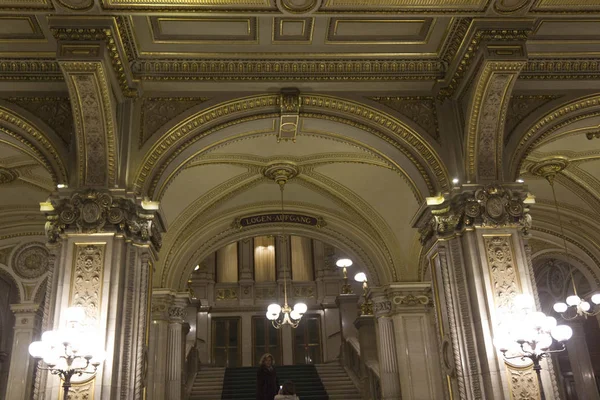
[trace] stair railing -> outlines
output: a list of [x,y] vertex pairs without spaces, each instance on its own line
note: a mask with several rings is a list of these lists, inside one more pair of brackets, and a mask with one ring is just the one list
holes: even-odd
[[195,344],[190,349],[186,357],[184,374],[183,374],[185,381],[184,399],[189,399],[197,373],[199,372],[199,356],[198,349]]
[[381,398],[381,394],[379,372],[379,366],[377,362],[370,360],[365,360],[361,357],[360,346],[357,338],[351,337],[344,340],[343,347],[343,354],[342,361],[345,368],[353,380],[359,382],[359,386],[361,393],[362,400],[373,400]]

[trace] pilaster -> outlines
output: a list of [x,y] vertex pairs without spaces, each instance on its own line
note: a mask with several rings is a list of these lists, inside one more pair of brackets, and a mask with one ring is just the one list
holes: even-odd
[[384,291],[380,288],[372,289],[372,296],[376,321],[375,327],[377,343],[379,366],[380,383],[383,400],[401,400],[401,395],[397,354],[395,338],[394,323],[391,314],[391,302]]
[[385,289],[391,301],[396,346],[400,378],[401,391],[403,400],[415,400],[438,399],[444,398],[441,382],[440,363],[433,319],[433,304],[430,282],[404,282],[390,285]]
[[42,313],[39,304],[33,304],[26,303],[22,304],[15,304],[10,306],[11,310],[14,314],[15,318],[14,332],[9,371],[8,385],[6,393],[6,399],[23,400],[27,400],[31,398],[33,385],[35,360],[29,356],[28,347],[35,340],[39,338],[42,317]]
[[[538,385],[527,383],[536,381],[531,365],[506,362],[493,344],[498,325],[505,315],[512,313],[513,298],[519,293],[535,294],[525,246],[531,222],[527,207],[534,202],[523,185],[513,184],[499,185],[463,185],[447,195],[429,199],[417,216],[414,226],[420,229],[422,243],[428,250],[426,255],[431,272],[442,363],[447,382],[446,396],[463,399],[506,399],[522,397],[539,398]],[[558,398],[557,390],[551,379],[547,365],[543,365],[543,377],[547,399]]]
[[367,400],[372,397],[370,384],[368,367],[378,365],[378,351],[377,342],[372,339],[376,337],[375,322],[375,317],[372,315],[361,315],[355,320],[354,325],[357,331],[360,351],[360,356],[362,361],[361,366],[364,369],[361,374],[361,379],[360,386],[362,399]]
[[187,293],[178,293],[173,296],[172,302],[168,309],[169,317],[169,321],[167,339],[167,398],[175,400],[181,399],[182,391],[182,369],[184,357],[184,351],[185,347],[182,338],[182,325],[185,321],[185,314],[187,306],[189,303],[189,297]]
[[[93,377],[74,381],[72,393],[92,399],[121,396],[132,399],[142,399],[145,388],[145,369],[146,365],[149,292],[154,261],[161,244],[160,223],[155,217],[155,205],[148,204],[123,191],[117,190],[107,191],[87,190],[83,191],[62,191],[42,206],[47,216],[46,230],[49,246],[57,248],[56,264],[48,284],[50,306],[43,311],[51,314],[44,329],[60,329],[63,322],[62,318],[65,308],[72,306],[82,306],[86,312],[85,326],[98,337],[99,344],[103,345],[108,357]],[[60,381],[54,377],[48,376],[38,382],[45,385],[45,391],[40,388],[38,398],[57,396],[60,389]]]

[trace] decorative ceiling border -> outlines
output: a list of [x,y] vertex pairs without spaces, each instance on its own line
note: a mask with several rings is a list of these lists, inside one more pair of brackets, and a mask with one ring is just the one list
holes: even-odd
[[294,60],[286,59],[257,60],[215,59],[187,59],[171,60],[167,59],[158,61],[138,59],[132,63],[131,68],[136,79],[151,81],[219,81],[225,80],[246,81],[328,81],[388,81],[421,80],[435,80],[443,78],[445,70],[443,63],[435,59],[409,59],[405,60],[383,59],[366,60],[362,59],[347,59],[341,60],[333,59],[298,59]]

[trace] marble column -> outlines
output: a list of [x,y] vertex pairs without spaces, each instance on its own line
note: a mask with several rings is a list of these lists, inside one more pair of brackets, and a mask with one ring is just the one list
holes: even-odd
[[402,398],[404,400],[419,400],[440,399],[444,397],[441,377],[436,335],[433,320],[433,304],[431,294],[431,285],[427,282],[404,282],[389,285],[386,290],[392,303],[392,318],[394,322]]
[[31,304],[15,304],[10,306],[11,310],[14,314],[15,318],[14,332],[9,371],[8,385],[6,395],[6,399],[17,400],[30,400],[32,393],[32,387],[34,367],[36,362],[29,354],[28,349],[30,344],[35,340],[39,340],[41,320],[41,312],[39,304]]
[[[515,360],[507,361],[495,347],[493,341],[503,318],[514,312],[513,298],[520,293],[535,295],[531,262],[526,247],[531,220],[528,207],[533,201],[523,184],[487,185],[468,184],[454,188],[452,192],[443,196],[428,199],[413,221],[421,234],[421,242],[425,249],[426,268],[431,270],[438,340],[440,344],[443,374],[447,376],[444,386],[445,398],[477,400],[483,398],[490,400],[520,398],[539,399],[540,392],[532,365]],[[558,386],[549,363],[543,362],[542,379],[547,400],[559,399]]]
[[380,288],[376,288],[372,290],[372,298],[375,306],[376,328],[377,351],[379,363],[380,384],[381,388],[382,400],[400,400],[401,396],[399,374],[396,345],[395,341],[394,322],[391,316],[391,302]]
[[[159,223],[155,218],[155,211],[146,209],[143,200],[121,190],[89,190],[80,191],[66,190],[52,196],[44,206],[47,218],[46,228],[49,245],[57,245],[59,252],[48,289],[52,296],[48,298],[53,304],[49,309],[52,314],[46,329],[63,329],[65,310],[71,306],[83,307],[86,313],[85,328],[97,336],[106,353],[106,359],[92,378],[75,379],[71,391],[73,395],[90,399],[113,398],[118,395],[134,400],[144,397],[145,385],[149,294],[153,264],[161,244]],[[60,380],[49,375],[44,388],[40,390],[38,398],[57,398],[61,388]]]
[[573,330],[573,336],[567,343],[567,347],[569,359],[574,377],[577,394],[580,399],[593,400],[600,400],[600,396],[596,384],[595,377],[586,340],[583,324],[581,323],[573,322],[569,324]]
[[189,302],[188,293],[174,295],[172,303],[169,307],[169,320],[167,336],[167,399],[180,400],[182,395],[182,375],[183,351],[185,343],[182,340],[182,325],[185,320],[185,311]]

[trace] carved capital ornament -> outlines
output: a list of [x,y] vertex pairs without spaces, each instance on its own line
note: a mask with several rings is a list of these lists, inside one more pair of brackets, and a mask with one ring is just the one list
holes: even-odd
[[427,208],[422,208],[418,215],[414,226],[418,228],[421,235],[421,243],[425,244],[434,236],[444,238],[450,237],[466,229],[471,229],[475,227],[504,227],[515,226],[520,227],[524,234],[528,234],[531,224],[531,217],[529,213],[529,204],[534,203],[534,198],[520,185],[511,184],[507,185],[492,184],[487,186],[471,185],[464,185],[447,196],[429,199]]

